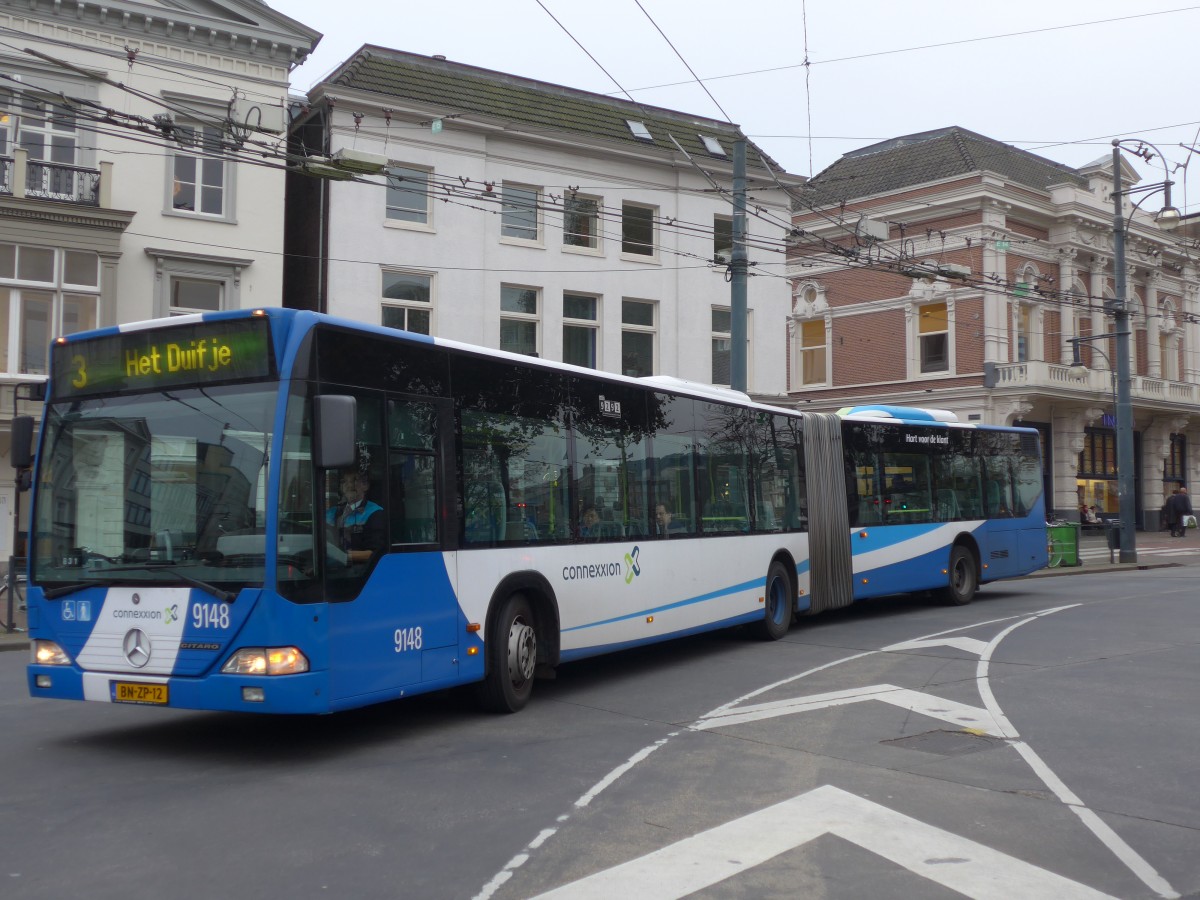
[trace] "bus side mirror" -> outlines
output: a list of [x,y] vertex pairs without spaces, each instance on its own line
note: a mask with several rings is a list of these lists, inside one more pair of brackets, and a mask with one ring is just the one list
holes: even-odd
[[33,437],[35,423],[33,417],[26,415],[20,415],[13,418],[11,426],[11,447],[10,456],[13,467],[17,469],[29,469],[33,463]]
[[314,465],[321,469],[352,467],[356,462],[356,401],[354,397],[343,395],[319,395],[314,400]]

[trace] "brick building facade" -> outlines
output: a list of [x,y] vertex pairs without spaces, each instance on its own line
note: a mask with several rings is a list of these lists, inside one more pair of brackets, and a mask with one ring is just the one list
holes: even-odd
[[[1075,519],[1084,505],[1110,517],[1117,514],[1115,431],[1115,346],[1111,338],[1078,344],[1087,372],[1072,371],[1074,339],[1112,333],[1114,320],[1104,305],[1114,297],[1111,156],[1078,170],[957,127],[892,139],[850,153],[811,180],[795,208],[790,270],[794,296],[788,334],[788,391],[801,409],[830,410],[854,403],[881,402],[950,409],[963,421],[1036,427],[1044,438],[1048,512]],[[1132,318],[1131,360],[1139,527],[1156,529],[1165,492],[1200,473],[1188,448],[1200,431],[1200,271],[1181,240],[1155,227],[1152,215],[1126,202],[1127,296]],[[1129,186],[1141,176],[1124,160],[1122,178]]]

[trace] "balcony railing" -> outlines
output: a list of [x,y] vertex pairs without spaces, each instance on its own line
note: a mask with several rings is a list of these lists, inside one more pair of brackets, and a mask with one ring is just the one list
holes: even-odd
[[[1043,362],[1027,362],[996,366],[996,388],[1018,387],[1028,390],[1047,390],[1066,395],[1078,392],[1089,392],[1109,396],[1113,393],[1112,373],[1105,369],[1088,369],[1082,378],[1070,376],[1070,366]],[[1200,387],[1187,383],[1143,376],[1132,376],[1130,385],[1131,399],[1151,404],[1194,404],[1200,401]]]
[[39,199],[97,207],[102,205],[101,188],[101,171],[39,160],[30,160],[24,151],[18,149],[13,157],[0,157],[0,194],[14,197]]

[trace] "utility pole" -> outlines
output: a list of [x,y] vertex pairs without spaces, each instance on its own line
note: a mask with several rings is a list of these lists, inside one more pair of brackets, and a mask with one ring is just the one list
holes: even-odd
[[1119,559],[1121,563],[1137,563],[1135,469],[1131,394],[1130,317],[1127,304],[1125,242],[1125,225],[1122,208],[1123,196],[1120,149],[1114,140],[1113,157],[1113,212],[1115,300],[1112,305],[1115,323],[1117,376],[1116,427],[1120,536]]
[[746,140],[740,134],[733,146],[733,204],[731,278],[731,325],[730,384],[733,390],[746,391],[747,385],[747,289],[748,265],[746,243]]

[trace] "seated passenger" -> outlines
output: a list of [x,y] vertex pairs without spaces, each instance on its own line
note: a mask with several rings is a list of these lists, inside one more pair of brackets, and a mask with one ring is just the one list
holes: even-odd
[[664,504],[660,503],[655,506],[655,534],[664,537],[682,534],[686,529],[683,523],[676,520],[673,513]]
[[585,539],[596,539],[601,537],[601,524],[598,512],[594,505],[589,505],[584,508],[581,518],[580,536]]

